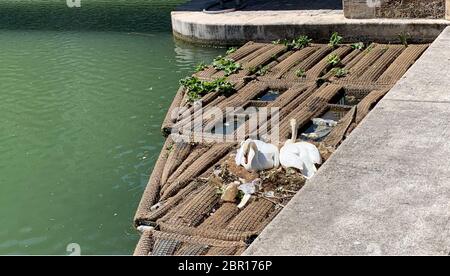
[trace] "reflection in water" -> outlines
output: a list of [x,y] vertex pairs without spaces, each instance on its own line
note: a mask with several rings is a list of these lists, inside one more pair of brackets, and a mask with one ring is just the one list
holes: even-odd
[[2,0],[0,4],[0,26],[4,29],[26,29],[49,30],[82,30],[147,31],[170,31],[170,11],[175,5],[185,2],[180,0],[82,0],[82,4],[80,8],[69,8],[65,0]]

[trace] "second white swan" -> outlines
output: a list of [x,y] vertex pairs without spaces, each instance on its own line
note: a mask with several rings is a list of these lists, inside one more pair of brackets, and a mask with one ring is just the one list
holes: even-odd
[[257,140],[248,139],[242,142],[241,146],[238,150],[235,160],[237,165],[242,166],[248,171],[260,171],[268,169],[276,168],[280,165],[279,158],[279,150],[275,145],[267,143]]
[[297,136],[297,122],[294,118],[290,121],[292,129],[292,135],[291,139],[287,140],[283,147],[280,150],[280,164],[285,168],[295,168],[301,171],[302,174],[308,179],[312,177],[316,173],[317,169],[315,164],[322,164],[322,159],[320,153],[316,146],[310,143],[306,142],[296,142]]

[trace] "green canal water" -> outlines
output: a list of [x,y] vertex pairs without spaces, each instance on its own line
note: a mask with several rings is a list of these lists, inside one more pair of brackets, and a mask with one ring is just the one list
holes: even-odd
[[61,0],[27,1],[1,1],[0,6],[0,254],[67,254],[66,248],[69,243],[79,243],[82,254],[131,254],[138,238],[132,226],[132,218],[163,142],[159,127],[178,86],[178,79],[191,73],[193,66],[201,61],[208,61],[225,50],[189,46],[174,42],[170,30],[170,10],[183,1],[154,0],[112,1],[82,0],[82,7],[77,10],[68,9]]

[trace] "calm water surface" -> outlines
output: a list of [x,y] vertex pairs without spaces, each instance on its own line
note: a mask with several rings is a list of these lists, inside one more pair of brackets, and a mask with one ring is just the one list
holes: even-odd
[[[170,32],[170,10],[181,1],[116,1],[114,6],[107,1],[84,0],[85,6],[75,12],[55,3],[60,0],[44,0],[41,5],[24,6],[25,1],[13,0],[0,3],[0,111],[0,222],[0,254],[67,254],[66,247],[69,243],[79,243],[83,254],[131,254],[138,237],[131,225],[133,215],[163,142],[160,132],[160,124],[177,89],[179,78],[191,73],[193,66],[201,61],[208,61],[225,50],[190,46],[175,43]],[[81,18],[83,22],[76,28],[71,24]],[[93,7],[87,3],[97,3]],[[91,24],[86,23],[91,18]]]

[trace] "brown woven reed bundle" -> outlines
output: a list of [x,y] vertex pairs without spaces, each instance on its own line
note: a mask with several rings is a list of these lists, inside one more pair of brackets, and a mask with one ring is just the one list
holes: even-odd
[[[178,132],[182,132],[183,128],[183,127],[187,126],[191,127],[192,124],[198,116],[203,115],[201,116],[206,116],[211,108],[212,107],[216,107],[221,102],[227,99],[226,98],[225,96],[220,95],[219,97],[217,93],[210,93],[205,96],[202,100],[202,104],[204,104],[202,108],[202,112],[198,112],[201,110],[194,110],[194,107],[190,107],[179,119],[178,122],[175,123],[173,127],[174,128],[178,130]],[[203,99],[206,99],[206,103],[203,103]]]
[[362,56],[363,50],[355,49],[353,50],[343,58],[342,57],[341,63],[344,67],[348,65],[352,62],[358,62],[354,60],[359,56],[363,57]]
[[329,109],[328,112],[331,112],[336,119],[336,121],[339,121],[343,119],[352,108],[354,106],[350,105],[332,104],[328,104]]
[[252,99],[253,99],[263,92],[269,88],[267,83],[263,82],[253,81],[248,84],[242,89],[235,94],[236,96],[232,98],[220,105],[219,106],[223,111],[227,107],[237,107],[242,106],[247,102]]
[[144,233],[142,233],[137,245],[133,254],[135,256],[147,256],[149,253],[154,244],[153,235],[153,231],[144,231]]
[[[222,254],[228,255],[232,255],[236,252],[242,252],[243,248],[245,251],[246,245],[244,242],[226,241],[197,237],[198,236],[190,236],[178,234],[161,232],[162,231],[153,231],[152,236],[154,240],[155,246],[158,241],[162,241],[162,247],[167,248],[176,244],[175,250],[170,254],[179,254],[178,250],[182,249],[183,246],[188,245],[196,245],[204,247],[210,249],[204,254],[208,255],[212,253],[209,252],[213,252],[212,256],[213,255],[218,255],[217,252],[227,252]],[[160,252],[151,252],[151,254],[165,253],[162,249]]]
[[212,165],[228,153],[234,145],[224,144],[215,144],[206,152],[199,158],[194,161],[186,170],[182,172],[178,178],[172,182],[168,183],[168,187],[164,191],[161,196],[161,200],[167,199],[183,188],[195,177],[196,177],[206,170]]
[[175,109],[180,107],[182,100],[184,96],[184,88],[180,87],[173,100],[171,105],[170,106],[165,118],[163,122],[161,130],[165,136],[169,135],[172,127],[176,120],[172,118]]
[[[201,188],[202,190],[194,195],[189,197],[175,209],[156,222],[160,230],[169,233],[177,233],[185,235],[216,239],[228,241],[244,241],[253,236],[257,235],[262,228],[257,226],[249,230],[229,229],[226,226],[232,222],[237,216],[240,211],[237,207],[236,203],[225,203],[221,205],[217,203],[221,196],[217,192],[218,186],[210,184]],[[218,209],[214,212],[217,207]]]
[[351,47],[347,46],[343,46],[338,48],[332,52],[326,57],[314,65],[311,69],[306,72],[306,78],[309,79],[314,79],[314,80],[322,76],[324,72],[329,71],[332,67],[332,65],[330,65],[328,60],[328,56],[334,55],[338,57],[342,60],[350,51],[351,53]]
[[423,53],[429,46],[429,44],[425,44],[423,45],[409,45],[398,57],[386,70],[380,77],[377,81],[377,83],[384,84],[393,84],[397,82]]
[[[255,69],[256,68],[263,66],[268,62],[274,59],[275,59],[282,54],[287,51],[287,50],[286,46],[282,45],[274,45],[271,49],[259,55],[247,63],[243,63],[244,69],[244,71],[248,71],[246,73]],[[245,73],[240,72],[241,76],[244,76]]]
[[298,124],[300,128],[303,126],[313,118],[318,116],[322,114],[327,109],[327,105],[336,95],[342,88],[342,86],[333,84],[323,84],[320,88],[301,104],[286,116],[282,121],[280,125],[280,137],[282,142],[286,139],[290,139],[289,135],[291,134],[291,127],[289,121],[292,118],[296,119]]
[[210,239],[198,237],[193,237],[184,235],[160,232],[161,231],[150,230],[152,231],[145,231],[142,235],[134,252],[133,256],[162,255],[177,255],[188,256],[211,255],[239,255],[247,248],[246,244],[242,242],[233,242]]
[[[246,57],[251,54],[253,54],[258,50],[266,46],[266,44],[249,42],[243,46],[235,51],[226,57],[239,63],[246,62]],[[225,76],[224,72],[216,70],[211,64],[204,70],[197,73],[193,75],[205,80],[210,80],[223,77]]]
[[263,47],[267,45],[263,43],[247,42],[247,43],[238,49],[233,53],[232,53],[227,57],[235,61],[239,61],[250,54]]
[[203,80],[207,80],[212,79],[212,76],[218,72],[212,65],[208,65],[205,69],[192,75],[198,78]]
[[319,49],[318,47],[307,47],[297,51],[296,51],[290,54],[290,56],[285,59],[281,62],[272,68],[268,74],[266,76],[270,78],[275,78],[277,79],[284,75],[287,72],[293,67],[303,61],[313,53]]
[[356,107],[353,107],[344,117],[343,119],[339,121],[336,127],[334,127],[330,134],[327,136],[323,142],[327,147],[337,148],[338,146],[344,139],[348,129],[353,122],[354,122],[356,113]]
[[384,89],[386,90],[377,90],[372,92],[359,103],[357,107],[357,111],[355,120],[356,124],[359,124],[369,112],[372,107],[390,90]]
[[216,256],[227,256],[238,255],[240,254],[239,248],[227,247],[212,247],[207,253],[207,255]]
[[[348,72],[349,68],[350,68],[355,64],[364,56],[366,52],[361,50],[355,49],[348,54],[343,58],[342,59],[339,65],[341,67],[346,71]],[[328,70],[321,78],[328,81],[333,82],[339,80],[339,78],[335,76],[335,72],[332,70]]]
[[266,44],[266,45],[262,47],[250,54],[240,60],[239,61],[244,68],[250,62],[259,56],[272,50],[276,45],[270,44]]
[[377,60],[364,72],[359,79],[361,81],[373,82],[378,79],[381,75],[386,69],[401,53],[405,48],[403,45],[391,45],[383,55]]
[[175,255],[182,256],[200,256],[205,254],[210,248],[208,245],[204,245],[190,244],[186,243],[184,244],[183,244],[175,254]]
[[165,191],[170,185],[170,184],[174,182],[192,165],[195,160],[197,160],[207,152],[211,147],[210,145],[198,145],[194,148],[192,150],[190,153],[177,168],[170,176],[169,178],[162,188],[160,194],[162,195]]
[[[219,109],[225,111],[227,107],[239,107],[244,105],[249,99],[256,97],[259,93],[263,92],[267,88],[266,84],[256,81],[252,81],[245,86],[230,97],[222,100],[214,105],[210,105],[214,107],[214,109],[204,108],[202,112],[203,120],[200,120],[201,124],[200,126],[195,125],[196,119],[195,121],[196,115],[200,117],[200,113],[196,113],[191,116],[185,118],[174,126],[182,133],[183,128],[187,126],[189,130],[198,128],[203,129],[204,126],[209,125],[213,126],[214,125],[213,121],[216,110]],[[205,131],[209,131],[211,129],[205,129]]]
[[345,61],[345,66],[344,68],[348,70],[353,67],[363,59],[372,49],[376,48],[379,44],[375,43],[371,43],[365,50],[355,50],[354,52],[358,53],[357,55],[355,54],[352,55],[356,55],[351,59],[352,54],[351,54],[345,58],[345,59],[343,62]]
[[229,203],[225,202],[215,213],[207,218],[199,227],[199,229],[212,229],[216,230],[224,228],[239,211],[240,211],[235,203]]
[[174,255],[175,251],[181,246],[181,242],[177,240],[173,239],[167,239],[159,238],[155,240],[154,245],[152,251],[149,255],[158,256],[163,256]]
[[167,160],[168,154],[168,149],[173,143],[170,135],[166,140],[164,145],[158,158],[143,195],[139,205],[134,219],[135,225],[139,225],[143,223],[147,219],[145,219],[150,211],[151,206],[152,206],[158,201],[159,197],[160,186],[160,182],[163,170]]
[[174,143],[172,146],[171,150],[169,150],[169,155],[166,162],[161,178],[161,186],[165,186],[164,185],[167,181],[169,177],[183,162],[191,152],[193,146],[189,143],[184,142],[180,142],[178,143]]
[[[271,108],[275,107],[280,108],[279,113],[279,118],[281,119],[295,107],[296,107],[308,97],[310,96],[315,89],[308,85],[304,84],[291,84],[292,88],[291,88],[284,92],[274,101],[267,104],[268,111],[270,116]],[[234,132],[234,137],[236,137],[241,133],[246,133],[250,136],[255,134],[258,129],[256,125],[252,124],[248,121],[247,121],[242,125]],[[259,129],[266,129],[268,132],[270,129],[270,124],[269,120],[272,118],[268,117],[266,122],[259,122],[260,127]],[[270,83],[270,88],[277,87],[271,83]]]
[[333,50],[331,47],[327,46],[321,46],[319,49],[309,56],[304,60],[292,68],[281,77],[284,78],[293,80],[297,80],[300,78],[296,75],[298,70],[303,70],[306,72],[311,68],[317,63],[324,58]]
[[215,205],[220,201],[220,195],[216,192],[219,187],[215,187],[211,185],[207,185],[204,189],[185,205],[183,209],[178,210],[169,220],[168,218],[168,223],[180,225],[193,226],[198,226],[212,210]]
[[258,226],[270,215],[270,212],[274,210],[275,205],[271,202],[263,199],[259,199],[252,202],[242,211],[234,218],[226,228],[227,230],[248,231],[253,231],[258,230]]
[[217,166],[219,166],[225,162],[226,160],[230,158],[230,154],[234,154],[237,144],[238,143],[232,143],[233,146],[226,155],[211,166],[204,172],[198,178],[205,179],[209,178],[213,174],[214,170]]
[[160,202],[161,206],[157,209],[147,214],[146,220],[155,224],[157,220],[167,215],[170,216],[170,212],[176,212],[175,208],[179,206],[182,208],[183,204],[187,204],[187,202],[195,196],[202,188],[206,184],[202,181],[197,179],[198,180],[193,181],[175,195],[166,200]]
[[355,65],[348,69],[349,70],[349,74],[343,79],[346,80],[358,80],[371,65],[375,62],[389,49],[388,45],[381,44],[377,44],[376,46],[371,49],[365,49],[366,53]]
[[226,241],[246,241],[253,237],[258,235],[260,232],[261,226],[263,222],[257,225],[255,230],[244,231],[233,229],[219,229],[199,228],[182,225],[176,224],[160,221],[158,223],[160,230],[169,233],[177,233],[190,236],[196,236],[206,238],[216,239]]

